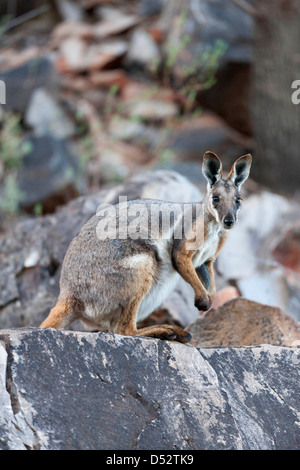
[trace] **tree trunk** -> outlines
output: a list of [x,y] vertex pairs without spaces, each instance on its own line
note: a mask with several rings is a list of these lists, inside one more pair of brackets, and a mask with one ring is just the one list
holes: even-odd
[[300,188],[300,105],[292,103],[292,83],[296,80],[300,80],[300,0],[255,0],[255,7],[257,12],[254,53],[252,107],[253,131],[256,144],[255,158],[253,164],[252,176],[258,181],[278,191],[293,193]]

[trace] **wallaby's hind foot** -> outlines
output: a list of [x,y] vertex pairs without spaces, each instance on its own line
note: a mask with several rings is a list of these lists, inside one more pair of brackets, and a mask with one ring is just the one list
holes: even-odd
[[191,334],[186,331],[182,328],[176,325],[171,325],[165,324],[139,328],[136,327],[136,319],[139,306],[141,302],[141,298],[127,307],[123,312],[119,320],[118,325],[116,329],[116,333],[127,336],[135,336],[150,337],[157,338],[165,340],[175,340],[180,342],[185,343],[191,340],[192,338]]
[[137,329],[134,335],[137,336],[145,336],[157,338],[165,340],[174,340],[183,343],[189,342],[192,338],[191,334],[186,331],[182,328],[178,326],[172,325],[163,324],[163,325],[154,326]]
[[69,324],[75,320],[75,316],[73,312],[72,303],[62,299],[57,302],[54,308],[52,308],[48,316],[40,326],[40,328],[54,328],[59,329],[66,328]]
[[178,326],[173,325],[163,324],[164,325],[153,326],[137,329],[130,334],[136,336],[151,337],[156,338],[164,340],[174,340],[183,343],[189,342],[192,338],[191,334],[186,331],[182,328]]

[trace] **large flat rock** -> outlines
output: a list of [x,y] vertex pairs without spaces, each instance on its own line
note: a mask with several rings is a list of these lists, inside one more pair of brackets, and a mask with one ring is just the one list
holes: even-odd
[[0,449],[85,449],[134,450],[253,449],[300,449],[300,410],[299,375],[300,350],[266,345],[254,347],[198,349],[191,346],[148,338],[126,337],[111,334],[31,329],[0,330]]

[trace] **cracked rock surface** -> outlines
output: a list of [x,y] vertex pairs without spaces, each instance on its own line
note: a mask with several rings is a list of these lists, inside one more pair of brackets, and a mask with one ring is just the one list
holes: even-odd
[[224,449],[300,449],[300,409],[299,375],[300,349],[265,345],[253,347],[197,349],[193,346],[147,338],[127,337],[112,334],[30,329],[0,330],[0,449],[107,449],[111,450],[138,449],[161,450]]

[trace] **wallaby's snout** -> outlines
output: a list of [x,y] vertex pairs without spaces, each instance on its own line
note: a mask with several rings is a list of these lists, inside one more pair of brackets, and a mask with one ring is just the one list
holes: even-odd
[[229,229],[233,227],[235,223],[235,219],[233,215],[230,213],[226,214],[226,215],[223,220],[223,224],[224,228]]

